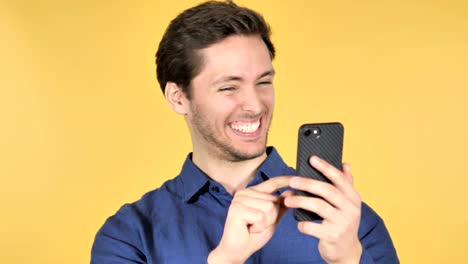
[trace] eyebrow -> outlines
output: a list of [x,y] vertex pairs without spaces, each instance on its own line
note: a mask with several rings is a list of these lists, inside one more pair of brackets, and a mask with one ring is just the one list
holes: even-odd
[[[229,76],[224,76],[216,80],[211,84],[214,85],[225,82],[234,81],[241,81],[242,79],[241,77],[233,75],[227,75]],[[267,76],[272,76],[272,78],[275,74],[274,68],[261,74],[257,77],[257,80]]]

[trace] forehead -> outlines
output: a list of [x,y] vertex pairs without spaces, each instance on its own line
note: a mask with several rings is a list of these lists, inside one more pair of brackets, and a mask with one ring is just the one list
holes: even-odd
[[260,74],[273,69],[270,54],[268,49],[259,35],[234,35],[199,51],[201,58],[201,68],[200,73],[193,79],[210,79],[219,77],[223,75],[233,75],[238,76],[243,79],[247,79],[254,78]]

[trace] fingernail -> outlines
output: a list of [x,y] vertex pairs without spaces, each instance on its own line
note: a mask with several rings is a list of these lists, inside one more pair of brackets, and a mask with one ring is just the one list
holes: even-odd
[[320,159],[316,156],[312,156],[310,160],[311,160],[312,163],[318,164],[320,161]]

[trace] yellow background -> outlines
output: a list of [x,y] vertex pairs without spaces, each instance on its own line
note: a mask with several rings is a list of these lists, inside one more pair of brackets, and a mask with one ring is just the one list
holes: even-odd
[[[95,232],[122,204],[133,201],[177,174],[190,147],[190,136],[183,120],[169,109],[155,80],[153,60],[159,41],[168,22],[179,12],[199,1],[118,1],[0,0],[0,263],[87,263]],[[346,127],[344,159],[352,164],[357,188],[365,199],[386,221],[402,263],[461,263],[468,258],[468,218],[466,158],[468,126],[468,1],[375,1],[371,0],[351,1],[246,1],[238,1],[263,13],[273,28],[273,39],[279,53],[275,61],[277,101],[274,120],[270,133],[270,144],[275,145],[288,163],[294,165],[297,128],[304,122],[341,121]]]

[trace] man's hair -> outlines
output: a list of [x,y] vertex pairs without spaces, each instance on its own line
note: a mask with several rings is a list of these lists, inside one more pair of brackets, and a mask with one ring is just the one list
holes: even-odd
[[163,92],[164,92],[167,82],[173,82],[180,86],[189,99],[191,98],[190,84],[192,79],[201,71],[202,62],[202,58],[198,53],[199,50],[219,42],[232,35],[258,35],[261,37],[269,51],[272,60],[275,55],[275,49],[273,44],[270,39],[271,32],[269,26],[261,15],[250,9],[238,6],[231,1],[222,2],[214,1],[209,1],[186,10],[177,16],[169,25],[160,43],[156,54],[157,78]]

